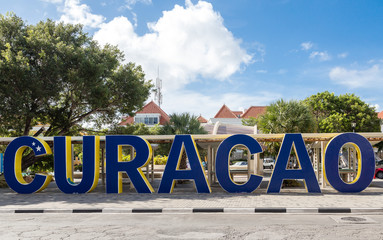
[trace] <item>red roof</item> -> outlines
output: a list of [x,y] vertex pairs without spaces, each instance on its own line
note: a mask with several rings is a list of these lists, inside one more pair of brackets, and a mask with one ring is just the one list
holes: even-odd
[[[168,115],[153,101],[151,101],[143,107],[140,111],[136,112],[136,114],[142,114],[159,113],[160,115],[160,125],[164,125],[165,123],[170,121],[170,119]],[[129,116],[124,119],[119,125],[123,125],[132,124],[134,123],[134,118],[133,116]]]
[[382,110],[379,114],[378,112],[378,118],[383,119],[383,112]]
[[132,124],[134,123],[134,117],[130,116],[127,117],[119,123],[119,125],[123,125]]
[[224,104],[215,116],[214,118],[238,118],[235,113],[234,113]]
[[197,119],[200,123],[207,123],[208,122],[205,118],[200,115]]
[[252,117],[256,118],[265,113],[267,108],[266,106],[252,106],[243,113],[242,111],[232,111],[224,104],[215,116],[214,118],[247,118]]
[[237,117],[241,117],[241,116],[243,113],[243,111],[232,111]]
[[241,117],[244,118],[251,118],[249,117],[257,118],[261,115],[265,113],[267,108],[266,106],[252,106],[248,109],[247,109],[245,113],[243,113]]

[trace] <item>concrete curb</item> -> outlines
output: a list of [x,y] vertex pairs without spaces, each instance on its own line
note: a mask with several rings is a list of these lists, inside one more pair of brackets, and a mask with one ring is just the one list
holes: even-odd
[[383,208],[327,208],[322,207],[318,208],[93,208],[71,209],[35,209],[31,208],[11,209],[0,209],[0,214],[14,214],[45,213],[92,213],[133,214],[147,213],[145,214],[155,214],[161,213],[168,214],[180,214],[203,213],[211,213],[242,214],[263,214],[267,213],[274,214],[303,214],[307,213],[314,214],[333,214],[368,213],[372,214],[383,213]]

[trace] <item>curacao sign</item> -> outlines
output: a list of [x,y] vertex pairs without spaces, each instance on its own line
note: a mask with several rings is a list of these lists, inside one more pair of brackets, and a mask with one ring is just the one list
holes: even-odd
[[[331,186],[340,192],[360,192],[369,186],[373,179],[375,167],[374,153],[371,145],[366,138],[358,134],[352,133],[343,133],[333,138],[327,145],[322,166],[326,180]],[[138,136],[106,136],[105,140],[106,148],[106,193],[122,193],[122,172],[127,174],[138,193],[154,193],[153,187],[140,169],[150,162],[152,155],[151,145],[144,139]],[[86,193],[91,191],[96,187],[99,177],[99,164],[100,136],[83,136],[83,176],[80,183],[73,183],[72,172],[71,137],[54,137],[54,175],[57,186],[63,193]],[[194,180],[195,186],[198,193],[210,193],[211,189],[205,174],[195,142],[191,135],[176,135],[171,148],[158,191],[158,193],[171,193],[176,180]],[[284,179],[300,179],[304,181],[308,193],[321,193],[320,188],[301,134],[285,134],[269,184],[267,193],[279,193]],[[25,182],[22,175],[21,166],[23,152],[28,148],[32,149],[36,156],[40,156],[53,153],[46,142],[38,138],[24,136],[15,139],[8,145],[4,155],[4,175],[9,187],[18,193],[32,193],[42,191],[53,178],[49,175],[37,174],[31,183]],[[222,141],[217,151],[215,165],[217,179],[222,188],[230,193],[252,192],[260,186],[263,177],[258,175],[251,175],[246,183],[238,184],[230,177],[229,160],[231,150],[238,145],[243,145],[249,150],[250,154],[256,154],[263,151],[257,140],[247,135],[233,135]],[[338,160],[339,152],[345,143],[352,143],[357,151],[358,161],[357,175],[354,181],[349,183],[344,182],[339,175]],[[135,149],[136,155],[131,161],[126,162],[122,161],[122,146],[130,146]],[[293,148],[299,162],[300,169],[287,169],[288,159]],[[183,151],[186,152],[190,165],[190,169],[182,170],[178,168]]]

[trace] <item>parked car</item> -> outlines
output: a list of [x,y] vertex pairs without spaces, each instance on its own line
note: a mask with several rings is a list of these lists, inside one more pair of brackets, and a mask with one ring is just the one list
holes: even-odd
[[375,171],[374,179],[375,178],[383,179],[383,168],[376,168]]
[[376,162],[376,166],[383,166],[383,160],[379,160],[377,161]]
[[245,161],[239,161],[235,163],[231,166],[246,166],[249,164]]
[[263,169],[269,168],[267,169],[273,169],[275,164],[275,160],[272,158],[264,158],[263,161]]
[[234,163],[235,164],[230,165],[230,170],[234,170],[247,169],[248,165],[247,161],[238,161]]

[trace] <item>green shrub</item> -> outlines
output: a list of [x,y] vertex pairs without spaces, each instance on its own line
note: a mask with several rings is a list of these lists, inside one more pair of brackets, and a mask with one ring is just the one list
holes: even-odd
[[77,164],[79,165],[75,165],[74,168],[75,171],[82,171],[83,165],[81,164]]
[[158,155],[154,157],[154,164],[157,165],[166,165],[167,159],[169,157],[165,156]]
[[301,187],[301,184],[296,180],[291,179],[289,180],[284,180],[282,186],[282,188],[287,187]]
[[47,156],[38,157],[41,158],[41,161],[36,162],[32,165],[30,166],[28,170],[33,173],[52,172],[53,172],[54,163],[53,156],[54,155],[45,155]]

